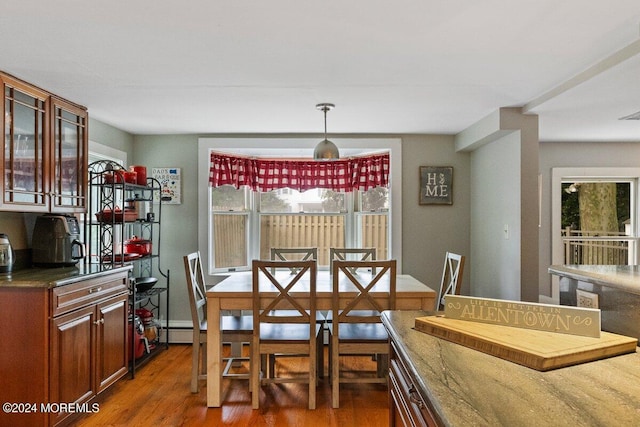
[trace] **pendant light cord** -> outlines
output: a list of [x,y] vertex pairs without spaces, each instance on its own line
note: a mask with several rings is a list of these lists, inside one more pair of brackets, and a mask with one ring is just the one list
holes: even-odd
[[323,108],[324,114],[324,132],[325,140],[327,140],[327,113],[328,109],[326,106]]

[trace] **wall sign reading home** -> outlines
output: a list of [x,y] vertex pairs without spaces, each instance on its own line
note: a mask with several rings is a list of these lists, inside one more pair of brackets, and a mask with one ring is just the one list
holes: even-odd
[[436,204],[452,204],[452,189],[453,167],[442,167],[424,166],[420,168],[420,189],[419,202],[421,205]]

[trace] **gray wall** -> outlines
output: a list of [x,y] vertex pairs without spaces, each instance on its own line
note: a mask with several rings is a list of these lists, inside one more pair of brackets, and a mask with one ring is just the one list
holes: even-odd
[[456,150],[471,152],[471,261],[471,295],[535,302],[539,301],[539,285],[538,246],[539,242],[538,189],[538,119],[536,115],[523,114],[519,108],[501,108],[455,136]]
[[[521,239],[520,172],[520,153],[519,134],[512,134],[472,151],[471,200],[471,226],[473,238],[471,242],[472,295],[499,299],[520,300],[521,262],[520,243]],[[505,235],[504,227],[508,227],[508,236]]]
[[127,153],[127,159],[131,159],[133,154],[133,145],[134,137],[130,134],[107,124],[90,118],[89,125],[89,140],[113,148],[123,151]]
[[[452,136],[427,136],[403,135],[402,140],[403,169],[402,173],[403,205],[403,234],[402,238],[403,272],[414,276],[437,291],[442,272],[445,252],[449,251],[469,257],[470,247],[470,158],[469,153],[456,153]],[[419,166],[453,166],[453,205],[419,205]],[[467,264],[464,274],[462,294],[469,294],[469,279],[472,268]]]
[[180,167],[182,182],[182,203],[175,205],[162,205],[162,218],[160,247],[161,255],[160,261],[163,270],[169,270],[171,283],[170,292],[170,320],[174,323],[178,321],[191,321],[182,256],[186,254],[197,250],[198,233],[197,208],[197,136],[191,135],[158,135],[153,136],[135,136],[133,159],[132,163],[147,166],[149,176],[153,167]]

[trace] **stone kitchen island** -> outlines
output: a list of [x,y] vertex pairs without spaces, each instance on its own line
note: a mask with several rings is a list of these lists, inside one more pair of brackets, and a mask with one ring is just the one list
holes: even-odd
[[575,306],[590,306],[597,302],[597,306],[601,311],[602,330],[640,339],[640,266],[634,265],[553,265],[547,270],[552,274],[560,277],[560,304]]
[[[411,425],[474,426],[640,426],[640,356],[637,352],[544,372],[538,371],[414,330],[415,318],[434,314],[424,311],[385,311],[382,319],[389,332],[392,349],[390,368],[390,417],[392,426]],[[431,417],[431,423],[424,422]]]

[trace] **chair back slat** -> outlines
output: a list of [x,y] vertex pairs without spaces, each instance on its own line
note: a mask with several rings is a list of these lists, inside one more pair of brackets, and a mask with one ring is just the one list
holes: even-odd
[[[317,248],[313,247],[279,247],[270,249],[270,260],[291,261],[300,261],[317,260],[318,256]],[[294,267],[292,267],[291,273],[295,274],[296,272]]]
[[[396,288],[396,260],[374,261],[347,261],[335,260],[333,264],[335,269],[333,277],[333,323],[380,323],[380,314],[383,310],[395,310]],[[384,277],[388,282],[388,290],[381,294],[379,290],[372,293],[373,289]],[[345,282],[354,287],[354,291],[344,291]],[[362,315],[363,310],[373,311],[373,314]],[[361,272],[365,269],[371,271]]]
[[461,287],[465,261],[465,256],[449,252],[446,251],[441,282],[438,297],[436,301],[436,310],[444,310],[445,298],[447,294],[455,295],[459,295]]
[[183,256],[184,265],[188,290],[188,295],[190,304],[193,327],[199,329],[206,319],[206,287],[200,254],[199,251]]
[[[254,305],[254,323],[316,323],[310,319],[315,319],[315,310],[316,273],[317,269],[315,260],[299,261],[268,261],[254,260],[252,264],[252,280]],[[273,290],[265,292],[260,290],[261,281],[267,280],[273,286]],[[304,289],[308,294],[301,292],[299,296],[292,293],[296,285],[302,281]],[[286,310],[287,316],[278,315],[279,310]]]
[[[353,259],[353,260],[366,261],[375,261],[377,254],[376,248],[330,248],[329,252],[330,274],[333,274],[333,261],[336,260],[347,261]],[[353,271],[354,275],[357,271]],[[353,256],[357,256],[354,259]],[[372,272],[375,274],[375,271]]]

